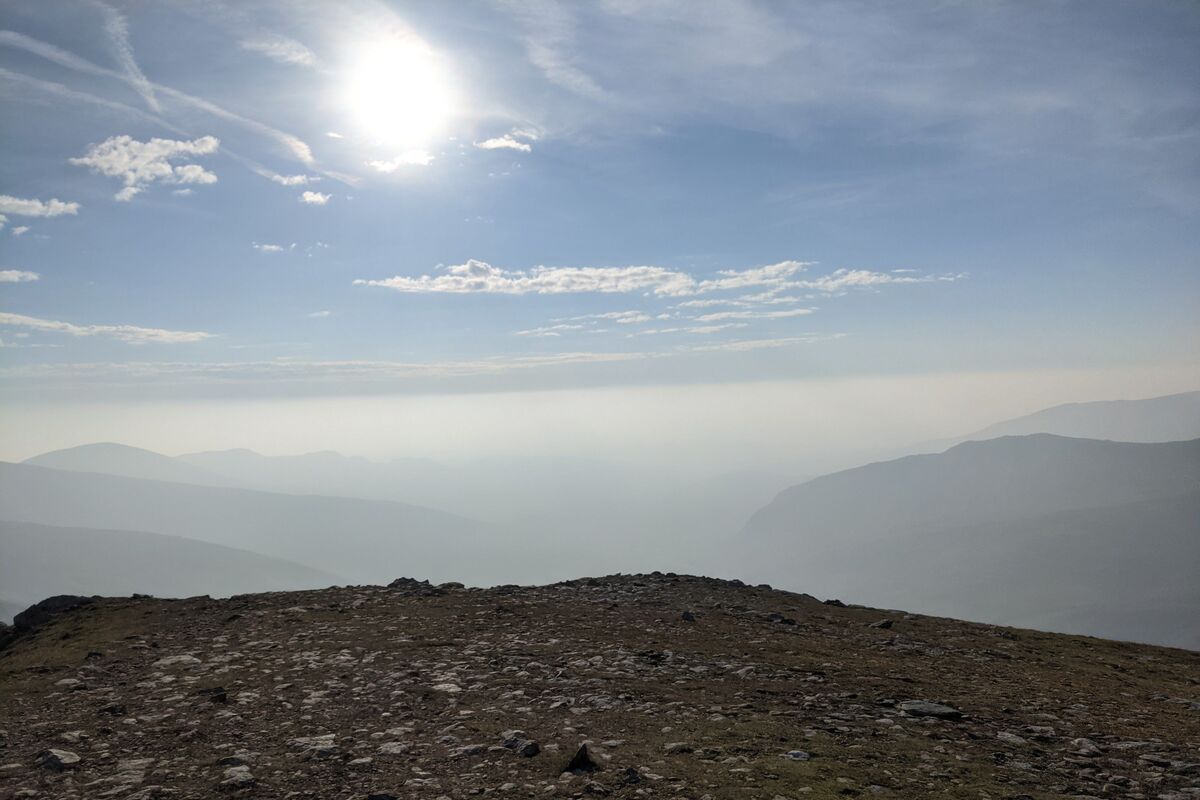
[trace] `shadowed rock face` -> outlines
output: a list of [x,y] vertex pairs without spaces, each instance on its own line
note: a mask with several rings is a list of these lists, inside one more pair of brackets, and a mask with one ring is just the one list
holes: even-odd
[[22,633],[32,631],[50,621],[55,615],[78,608],[93,602],[93,598],[73,595],[56,595],[48,598],[37,603],[15,616],[13,620],[13,626],[15,630]]
[[71,595],[57,595],[42,600],[14,616],[13,625],[0,624],[0,652],[9,646],[21,636],[31,633],[50,621],[54,616],[92,603],[95,598]]
[[97,599],[85,613],[62,613],[0,654],[0,730],[6,731],[0,797],[28,789],[56,798],[90,785],[123,796],[464,797],[494,792],[502,796],[739,797],[945,796],[962,798],[1030,796],[1190,797],[1200,785],[1200,653],[996,627],[839,604],[741,582],[659,574],[573,580],[548,586],[480,589],[401,578],[393,587],[371,586],[239,596],[225,600]]

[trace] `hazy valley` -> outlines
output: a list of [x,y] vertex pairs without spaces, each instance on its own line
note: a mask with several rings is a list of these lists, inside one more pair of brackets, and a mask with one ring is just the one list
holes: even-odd
[[399,573],[482,586],[559,580],[583,573],[632,572],[647,563],[664,570],[761,580],[795,591],[988,622],[1200,648],[1200,584],[1193,579],[1200,560],[1200,439],[1173,441],[1168,436],[1200,434],[1199,393],[1155,399],[1066,405],[992,427],[934,454],[908,455],[802,481],[768,471],[738,471],[696,481],[577,457],[453,464],[403,459],[382,463],[327,452],[273,458],[242,450],[169,456],[116,444],[88,445],[35,457],[19,464],[1,464],[0,503],[6,574],[0,599],[15,610],[52,594],[226,595],[255,590],[318,588],[333,583],[380,584]]

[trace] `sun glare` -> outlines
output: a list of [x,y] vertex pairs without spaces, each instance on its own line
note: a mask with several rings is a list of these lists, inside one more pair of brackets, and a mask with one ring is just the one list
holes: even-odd
[[417,147],[426,146],[443,129],[452,110],[453,101],[451,88],[437,56],[425,43],[415,39],[390,39],[361,46],[355,56],[345,89],[344,98],[349,111],[364,134],[383,145]]

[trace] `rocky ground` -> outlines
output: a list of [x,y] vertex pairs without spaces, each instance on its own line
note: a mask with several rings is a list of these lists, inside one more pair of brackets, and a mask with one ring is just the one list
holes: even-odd
[[821,798],[853,796],[999,798],[1200,798],[1200,653],[1003,628],[819,602],[812,597],[711,579],[656,574],[579,580],[548,586],[475,589],[400,581],[393,587],[352,587],[213,600],[101,599],[51,617],[36,632],[20,634],[0,654],[0,798],[419,798],[520,797]]

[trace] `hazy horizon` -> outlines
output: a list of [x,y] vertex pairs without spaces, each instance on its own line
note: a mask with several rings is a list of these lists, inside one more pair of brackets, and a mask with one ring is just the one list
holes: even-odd
[[[969,434],[988,425],[1061,404],[1107,400],[1134,400],[1200,388],[1200,367],[1169,370],[1040,372],[881,377],[742,384],[697,384],[443,395],[363,396],[219,401],[9,405],[0,428],[0,460],[19,461],[44,452],[96,442],[112,441],[172,455],[211,450],[248,449],[273,457],[329,450],[379,461],[401,458],[424,458],[453,463],[499,458],[574,458],[649,462],[655,469],[680,468],[699,476],[751,469],[822,472],[885,456],[889,451]],[[322,420],[318,430],[307,423]]]

